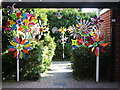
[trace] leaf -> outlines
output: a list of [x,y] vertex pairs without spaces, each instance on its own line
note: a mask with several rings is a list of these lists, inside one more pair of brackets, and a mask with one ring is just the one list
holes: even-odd
[[19,18],[21,13],[16,13],[16,17]]
[[22,52],[24,60],[26,57],[26,56],[24,52]]
[[20,52],[20,56],[21,60],[23,56],[22,53],[23,52]]
[[17,49],[11,48],[9,48],[8,51],[15,51]]
[[20,39],[18,38],[16,38],[16,43],[20,43]]
[[25,38],[24,40],[22,40],[21,44],[23,45],[26,40]]
[[10,28],[5,28],[4,31],[8,30],[11,31],[13,30]]
[[12,25],[13,25],[17,23],[11,20],[8,22]]
[[100,44],[100,45],[104,47],[108,45],[110,43],[104,43]]
[[9,48],[14,48],[14,46],[6,46]]
[[93,45],[89,45],[88,48],[94,47],[93,46]]
[[26,45],[23,46],[25,47],[30,47],[30,44],[26,44]]
[[11,42],[9,43],[13,46],[14,46],[18,45],[14,42]]
[[91,46],[91,43],[88,43],[84,45],[88,47],[90,44]]
[[29,40],[28,42],[24,43],[24,45],[29,44]]
[[14,54],[14,59],[17,55],[17,51],[18,52],[17,50]]
[[98,47],[97,47],[94,52],[95,55],[98,56],[99,56],[98,53]]
[[29,53],[27,50],[23,49],[22,51],[25,53]]
[[96,47],[92,47],[91,51],[93,52],[95,48]]
[[16,18],[16,15],[14,14],[9,15],[13,18]]
[[26,49],[33,49],[30,47],[23,47]]
[[19,26],[18,31],[22,31],[22,27],[20,27]]
[[14,30],[16,29],[16,24],[14,24],[11,29]]

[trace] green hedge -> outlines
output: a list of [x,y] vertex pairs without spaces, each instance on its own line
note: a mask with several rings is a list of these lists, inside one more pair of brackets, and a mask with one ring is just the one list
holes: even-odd
[[[33,41],[32,43],[31,41],[32,47],[33,49],[29,51],[31,53],[27,55],[25,59],[20,60],[20,80],[38,80],[40,77],[40,73],[43,73],[51,63],[54,53],[56,46],[56,45],[53,38],[50,37],[49,33],[47,33],[43,40],[39,40],[39,42]],[[16,58],[13,58],[13,55],[10,55],[6,53],[7,54],[2,55],[2,76],[3,80],[16,80]]]
[[[94,79],[95,81],[96,67],[96,56],[94,54],[90,54],[88,48],[84,47],[79,47],[81,48],[77,48],[71,51],[71,60],[72,64],[73,74],[75,78],[75,79],[79,80],[86,79],[90,79],[88,80]],[[110,70],[109,71],[110,63],[110,49],[111,48],[107,47],[104,49],[108,52],[106,53],[100,53],[100,79],[103,80],[108,80],[110,79],[109,75],[110,77],[110,72],[109,74]]]

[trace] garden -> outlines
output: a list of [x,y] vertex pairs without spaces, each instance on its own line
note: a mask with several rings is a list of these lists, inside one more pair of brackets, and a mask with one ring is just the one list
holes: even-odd
[[103,35],[99,35],[99,30],[101,25],[104,20],[102,20],[97,16],[97,12],[90,12],[86,13],[82,12],[81,8],[14,8],[15,4],[12,5],[14,6],[8,6],[7,8],[3,8],[2,11],[3,15],[2,22],[2,43],[2,77],[3,81],[12,80],[16,80],[17,76],[17,61],[19,61],[19,75],[20,81],[31,80],[37,80],[41,78],[41,73],[44,73],[48,68],[51,65],[52,61],[71,61],[72,64],[71,67],[73,71],[73,75],[75,79],[80,80],[91,80],[95,79],[96,70],[96,57],[100,56],[100,78],[103,80],[109,80],[109,75],[110,69],[109,71],[110,63],[109,64],[110,56],[110,47],[109,43],[105,40]]

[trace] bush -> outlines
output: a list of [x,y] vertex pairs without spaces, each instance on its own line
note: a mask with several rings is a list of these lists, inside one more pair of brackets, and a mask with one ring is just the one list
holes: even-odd
[[[31,53],[27,55],[25,59],[20,60],[20,80],[38,80],[40,77],[40,73],[43,73],[51,63],[54,53],[55,48],[56,46],[53,38],[50,37],[49,33],[47,33],[45,38],[44,39],[39,41],[40,42],[33,41],[31,42],[32,46],[33,49],[28,52]],[[3,54],[2,59],[3,59],[2,66],[3,64],[2,69],[3,80],[15,80],[16,78],[16,71],[17,73],[16,64],[16,60],[17,62],[16,58],[13,58],[13,56],[6,53],[7,54]]]
[[[72,64],[73,74],[75,78],[75,79],[79,80],[84,79],[90,79],[88,80],[93,79],[95,79],[96,69],[96,56],[94,54],[90,54],[88,48],[84,47],[79,47],[81,48],[77,48],[72,51],[71,52],[71,60]],[[110,48],[108,47],[107,47],[104,49],[108,52],[106,53],[100,53],[100,79],[103,80],[108,80],[109,78],[109,68],[110,52],[109,53]]]
[[72,51],[71,52],[71,60],[72,64],[73,72],[74,77],[78,80],[81,79],[93,79],[93,78],[95,75],[94,71],[95,73],[95,57],[92,53],[92,55],[89,54],[88,48],[84,47],[79,47],[81,48],[77,48]]

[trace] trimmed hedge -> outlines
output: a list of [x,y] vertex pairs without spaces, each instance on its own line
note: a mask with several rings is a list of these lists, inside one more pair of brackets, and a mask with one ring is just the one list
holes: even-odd
[[[92,80],[90,79],[95,79],[96,69],[96,56],[94,54],[90,54],[88,48],[84,47],[79,47],[81,48],[77,48],[71,51],[71,60],[72,64],[73,74],[75,78],[75,79],[79,80],[86,79]],[[100,79],[103,80],[108,80],[110,79],[110,75],[109,71],[110,73],[109,67],[110,69],[110,54],[109,50],[110,52],[110,47],[106,47],[105,50],[108,52],[104,53],[100,53]]]

